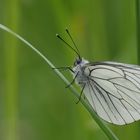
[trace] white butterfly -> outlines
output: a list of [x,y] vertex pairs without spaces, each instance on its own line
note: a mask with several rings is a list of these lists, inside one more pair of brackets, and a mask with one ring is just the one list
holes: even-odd
[[73,48],[58,35],[56,36],[60,39],[65,43],[72,49],[77,53],[78,57],[74,63],[74,67],[65,67],[72,71],[74,78],[75,79],[71,82],[73,83],[74,81],[82,87],[81,93],[80,98],[82,94],[83,93],[89,103],[97,114],[104,120],[110,123],[116,124],[118,125],[122,125],[131,123],[140,119],[140,67],[136,65],[125,64],[121,63],[113,62],[98,62],[92,63],[88,61],[83,58],[81,58],[78,50],[68,30],[66,28],[66,30],[72,41],[73,42],[76,49]]

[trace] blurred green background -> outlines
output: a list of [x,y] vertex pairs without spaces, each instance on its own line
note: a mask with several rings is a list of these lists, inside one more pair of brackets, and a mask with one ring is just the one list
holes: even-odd
[[[132,63],[137,64],[136,28],[136,24],[135,1],[129,0],[119,0],[115,1],[109,0],[76,0],[10,0],[0,0],[0,23],[6,25],[24,37],[34,45],[54,63],[56,67],[72,65],[76,55],[54,36],[56,33],[60,33],[69,43],[70,41],[65,32],[66,26],[70,30],[75,41],[82,55],[90,61],[100,61],[109,60],[127,63]],[[77,100],[65,86],[61,80],[56,75],[50,67],[28,47],[7,33],[0,31],[0,140],[94,140],[109,140],[102,131],[92,119],[90,115],[80,103],[76,106],[75,102]],[[120,139],[121,140],[127,139],[128,140],[140,140],[140,121],[124,126],[116,126],[108,124],[109,126]],[[66,72],[63,73],[71,80],[73,78]]]

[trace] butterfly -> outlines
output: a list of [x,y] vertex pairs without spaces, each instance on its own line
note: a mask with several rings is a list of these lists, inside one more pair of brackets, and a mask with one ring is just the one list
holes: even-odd
[[97,62],[90,62],[86,59],[82,58],[76,45],[68,29],[66,29],[66,31],[71,39],[75,47],[74,49],[71,45],[70,45],[61,37],[57,34],[56,36],[61,40],[75,52],[78,56],[75,61],[73,67],[62,67],[70,70],[74,78],[70,85],[68,85],[68,87],[75,82],[81,87],[81,93],[79,97],[79,102],[81,98],[81,97],[83,93],[86,100],[87,100],[93,109],[97,114],[100,118],[110,123],[118,125],[123,125],[131,123],[140,119],[140,66],[109,61]]

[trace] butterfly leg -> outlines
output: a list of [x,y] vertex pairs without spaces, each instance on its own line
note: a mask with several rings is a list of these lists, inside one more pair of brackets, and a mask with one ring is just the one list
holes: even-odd
[[74,78],[70,84],[65,87],[68,88],[74,83],[76,78],[77,78],[78,74],[79,73],[77,73]]
[[[87,84],[84,84],[80,93],[80,95],[78,101],[75,103],[78,104],[80,102],[84,89],[86,85]],[[84,96],[84,98],[85,98],[85,97]]]
[[70,70],[73,74],[74,72],[70,66],[65,66],[67,67],[62,67],[52,68],[53,70],[58,69],[63,71],[68,70]]
[[[56,69],[63,70],[61,71],[69,70],[73,73],[74,73],[73,69],[69,66],[65,66],[67,67],[63,67],[53,68],[54,70]],[[65,87],[68,88],[74,83],[76,78],[78,74],[78,72],[70,84]]]

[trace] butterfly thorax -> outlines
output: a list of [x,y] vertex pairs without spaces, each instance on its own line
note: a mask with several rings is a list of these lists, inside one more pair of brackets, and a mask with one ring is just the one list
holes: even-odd
[[75,61],[73,69],[74,73],[73,72],[74,79],[76,76],[76,82],[81,85],[85,84],[87,82],[88,74],[85,70],[86,66],[86,65],[90,62],[82,58],[82,60],[81,61],[77,60]]

